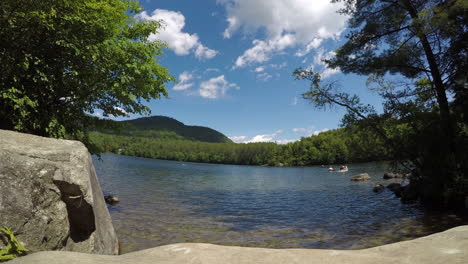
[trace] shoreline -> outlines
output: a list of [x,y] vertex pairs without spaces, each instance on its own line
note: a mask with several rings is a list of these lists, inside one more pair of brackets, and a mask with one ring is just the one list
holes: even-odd
[[295,249],[274,249],[237,247],[198,243],[183,243],[157,247],[116,256],[86,254],[84,253],[57,251],[45,251],[14,259],[9,263],[16,264],[61,264],[72,263],[79,259],[81,264],[99,263],[104,264],[122,264],[133,263],[137,264],[162,263],[167,264],[194,263],[215,264],[213,263],[238,264],[256,263],[260,264],[293,263],[297,264],[314,263],[323,263],[336,264],[341,263],[358,264],[372,264],[376,263],[385,264],[403,263],[422,264],[437,264],[441,263],[462,264],[468,260],[468,225],[453,228],[443,232],[407,241],[399,242],[371,248],[358,250]]

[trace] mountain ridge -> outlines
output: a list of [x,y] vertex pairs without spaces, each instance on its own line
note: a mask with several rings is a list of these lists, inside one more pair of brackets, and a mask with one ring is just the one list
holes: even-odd
[[118,122],[126,125],[121,131],[122,134],[126,134],[132,136],[159,138],[166,138],[175,139],[196,141],[216,143],[233,143],[227,136],[216,130],[208,127],[195,125],[186,125],[174,118],[165,116],[151,116],[149,117],[144,117],[130,120],[120,121]]

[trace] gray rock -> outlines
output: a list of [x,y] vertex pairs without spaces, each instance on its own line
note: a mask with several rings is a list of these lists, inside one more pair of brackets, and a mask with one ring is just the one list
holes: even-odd
[[278,264],[282,263],[295,264],[317,263],[340,264],[344,263],[351,264],[438,264],[442,263],[459,264],[468,263],[468,226],[461,226],[446,231],[417,239],[390,244],[372,248],[359,250],[308,249],[281,249],[251,248],[227,246],[221,246],[197,243],[186,243],[162,246],[117,256],[96,255],[71,252],[40,252],[13,260],[8,264],[68,264],[72,263],[89,264],[151,264],[155,263],[172,264],[190,263],[211,264]]
[[383,179],[403,178],[405,178],[408,176],[402,173],[396,173],[386,172],[385,174],[384,172]]
[[115,196],[111,195],[106,195],[105,194],[104,199],[107,204],[114,205],[120,202],[119,198]]
[[387,185],[387,188],[395,194],[395,196],[400,197],[401,197],[401,192],[402,194],[403,189],[402,185],[399,183],[389,183],[391,184]]
[[401,201],[404,202],[412,202],[417,201],[417,200],[419,197],[418,191],[417,190],[413,185],[409,184],[405,186],[404,186],[401,191]]
[[15,233],[18,239],[24,246],[32,251],[53,250],[62,250],[103,254],[118,254],[118,242],[95,172],[91,157],[84,145],[78,141],[61,140],[46,138],[4,130],[0,130],[0,224],[10,227]]
[[366,173],[362,173],[351,177],[351,181],[366,181],[370,179],[371,177]]
[[384,191],[385,187],[381,184],[376,184],[375,186],[374,184],[373,191],[373,192],[377,192],[376,193]]

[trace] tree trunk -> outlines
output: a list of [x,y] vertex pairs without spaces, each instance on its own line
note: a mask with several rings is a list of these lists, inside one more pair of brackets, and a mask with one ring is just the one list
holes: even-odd
[[[453,142],[455,132],[452,124],[449,104],[447,99],[445,86],[443,83],[440,71],[436,61],[435,56],[426,35],[426,34],[421,33],[416,34],[421,41],[428,62],[436,93],[437,102],[439,106],[442,129],[450,148],[450,151],[454,151],[455,144]],[[404,5],[409,13],[414,22],[418,18],[418,13],[417,11],[411,2],[411,0],[403,0]],[[416,32],[422,32],[421,28],[416,28]]]

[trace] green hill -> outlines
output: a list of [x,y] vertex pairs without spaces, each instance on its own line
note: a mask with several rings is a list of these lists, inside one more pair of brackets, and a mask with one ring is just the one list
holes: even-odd
[[211,128],[199,126],[189,126],[173,118],[162,116],[153,116],[151,117],[147,117],[124,121],[120,121],[125,125],[120,134],[125,135],[141,137],[187,140],[196,141],[218,143],[232,143],[232,141],[223,134]]

